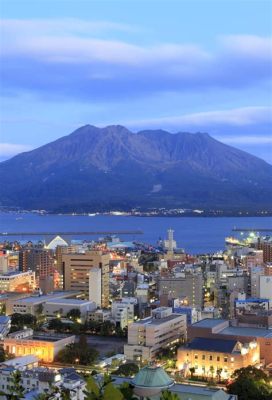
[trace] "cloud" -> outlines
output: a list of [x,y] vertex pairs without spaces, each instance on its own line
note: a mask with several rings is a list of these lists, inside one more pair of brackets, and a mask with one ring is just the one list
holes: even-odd
[[254,136],[250,135],[240,135],[236,136],[222,136],[218,137],[218,140],[230,144],[235,144],[240,145],[238,144],[251,145],[258,145],[263,146],[261,145],[267,144],[272,145],[272,135],[259,135]]
[[0,22],[0,28],[2,32],[9,36],[17,38],[22,36],[27,37],[39,36],[41,33],[50,36],[58,35],[62,36],[83,34],[88,35],[100,34],[106,32],[137,32],[139,28],[131,25],[120,23],[116,23],[108,21],[91,21],[74,18],[56,18],[52,19],[2,19]]
[[167,117],[124,122],[129,126],[148,127],[163,128],[167,129],[180,127],[182,129],[189,127],[192,129],[196,128],[205,129],[206,127],[210,127],[222,125],[237,126],[235,127],[267,123],[272,123],[272,107],[265,107],[257,106],[255,107],[245,107],[226,110],[218,110],[205,112],[185,114],[178,116],[171,116]]
[[184,93],[191,91],[236,89],[265,84],[271,79],[271,55],[269,39],[256,36],[225,36],[218,39],[219,46],[214,51],[208,51],[196,44],[186,43],[157,43],[149,46],[132,43],[127,40],[107,40],[107,32],[116,31],[126,33],[131,28],[125,25],[108,22],[89,22],[76,19],[64,19],[62,20],[3,20],[1,24],[2,45],[1,50],[1,70],[3,85],[2,89],[5,95],[15,95],[21,91],[38,95],[43,98],[52,99],[74,98],[90,101],[99,101],[125,99],[170,92]]
[[221,41],[227,51],[228,51],[233,55],[235,54],[240,57],[245,57],[262,59],[266,59],[271,60],[272,52],[272,43],[271,38],[265,37],[261,37],[254,35],[229,35],[221,38]]
[[6,143],[0,143],[0,159],[4,159],[13,156],[22,152],[29,151],[33,148],[32,146],[20,144]]

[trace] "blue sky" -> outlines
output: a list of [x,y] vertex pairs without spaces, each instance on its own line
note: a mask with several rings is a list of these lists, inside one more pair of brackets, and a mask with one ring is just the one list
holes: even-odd
[[162,128],[172,131],[207,132],[222,141],[250,152],[272,163],[272,114],[271,110],[272,96],[271,80],[272,68],[272,49],[271,44],[272,22],[272,2],[260,0],[213,0],[124,1],[58,0],[0,0],[1,23],[0,28],[1,79],[0,116],[0,159],[5,159],[21,151],[34,148],[67,134],[82,125],[89,124],[103,126],[113,124],[122,124],[135,131],[148,128]]

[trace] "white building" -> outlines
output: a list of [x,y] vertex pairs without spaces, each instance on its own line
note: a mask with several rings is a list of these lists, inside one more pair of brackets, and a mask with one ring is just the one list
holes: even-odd
[[112,305],[112,316],[114,321],[116,325],[119,325],[122,329],[127,326],[134,321],[134,308],[137,303],[137,298],[133,298],[129,297],[131,298],[122,298],[122,300],[113,302]]
[[46,303],[60,299],[64,299],[74,297],[77,295],[80,295],[80,292],[70,291],[59,291],[54,293],[50,295],[46,295],[26,297],[19,299],[11,299],[6,302],[7,306],[6,313],[9,315],[15,313],[28,314],[37,315],[43,311]]
[[128,343],[124,347],[124,354],[128,360],[142,360],[150,361],[156,357],[160,350],[185,339],[187,326],[186,318],[186,314],[176,314],[172,313],[172,308],[166,307],[161,307],[156,309],[152,312],[152,316],[135,322],[128,326]]
[[270,303],[270,307],[272,307],[272,276],[264,275],[262,276],[260,276],[260,298],[264,298],[269,299]]
[[251,268],[250,275],[251,293],[251,297],[261,297],[260,294],[260,278],[263,274],[264,276],[264,267],[260,266],[255,267]]
[[102,301],[102,284],[101,269],[99,268],[93,267],[95,268],[90,269],[89,276],[89,300],[96,303],[97,307],[101,307]]
[[170,229],[168,229],[168,239],[163,241],[163,248],[168,251],[171,252],[173,252],[174,248],[175,250],[177,246],[175,239],[174,241],[173,233],[174,235],[174,230]]
[[10,393],[10,380],[13,373],[19,368],[21,371],[21,384],[24,390],[24,397],[28,399],[36,398],[39,394],[52,393],[51,399],[59,399],[60,395],[57,393],[53,393],[54,388],[65,389],[69,389],[69,396],[70,400],[84,400],[85,397],[84,392],[86,386],[86,382],[74,371],[67,369],[67,372],[61,370],[59,371],[52,370],[42,367],[36,367],[32,368],[25,365],[25,357],[16,358],[17,362],[16,367],[12,364],[5,365],[6,363],[0,364],[0,383],[1,391],[5,393]]
[[43,313],[45,314],[47,318],[54,318],[58,317],[62,318],[67,316],[68,313],[72,310],[78,310],[80,313],[80,317],[81,321],[85,321],[88,313],[96,309],[96,303],[87,300],[71,299],[54,299],[56,300],[47,301],[44,305],[44,309]]

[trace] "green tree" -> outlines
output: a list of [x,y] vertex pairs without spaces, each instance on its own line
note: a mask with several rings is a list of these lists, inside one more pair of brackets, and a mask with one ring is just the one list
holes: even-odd
[[9,384],[9,389],[8,393],[5,393],[1,392],[0,394],[1,396],[5,396],[7,400],[19,400],[23,398],[24,398],[24,389],[22,385],[21,376],[21,372],[17,370],[11,374],[11,378]]
[[58,353],[55,360],[64,363],[68,363],[72,364],[77,363],[83,365],[87,365],[91,364],[96,361],[97,358],[99,354],[97,350],[88,346],[89,345],[83,346],[79,343],[74,343],[67,346]]
[[75,322],[79,322],[78,321],[81,317],[81,313],[79,309],[71,309],[67,314],[67,318],[68,318]]
[[179,400],[179,396],[177,394],[173,393],[168,390],[164,391],[163,390],[162,396],[161,394],[160,400]]
[[127,382],[123,382],[119,387],[119,391],[120,390],[125,400],[137,400],[138,398],[134,396],[134,386]]
[[127,376],[131,376],[136,374],[139,372],[139,368],[137,364],[133,363],[128,363],[124,364],[121,364],[117,370],[115,372],[116,375]]
[[214,373],[214,367],[212,364],[209,369],[210,371],[210,373],[213,379]]
[[19,329],[23,329],[24,327],[25,326],[33,328],[35,328],[37,320],[36,317],[31,314],[25,314],[15,313],[11,315],[11,324],[12,326],[16,326]]
[[57,332],[62,332],[64,330],[65,326],[65,325],[61,320],[57,318],[54,318],[50,320],[48,324],[48,328],[53,330]]
[[105,321],[101,324],[100,329],[100,335],[103,336],[110,336],[114,333],[115,329],[115,324],[109,321]]
[[196,370],[195,367],[190,367],[189,370],[191,374],[191,378],[193,378],[194,375]]
[[218,381],[222,380],[221,379],[221,376],[223,369],[221,368],[217,368],[217,369],[216,373]]
[[272,396],[272,392],[271,387],[269,383],[269,378],[263,371],[251,366],[239,369],[235,371],[232,376],[233,381],[227,385],[227,389],[229,393],[238,395],[239,400],[271,400]]
[[120,390],[113,385],[113,381],[110,376],[109,376],[105,374],[103,379],[102,382],[98,383],[95,380],[92,376],[88,376],[86,383],[86,388],[84,392],[85,397],[83,398],[86,400],[125,400],[125,398]]

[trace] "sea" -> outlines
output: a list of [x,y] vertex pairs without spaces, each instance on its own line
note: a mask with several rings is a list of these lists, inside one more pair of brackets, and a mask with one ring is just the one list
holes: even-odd
[[[272,222],[272,217],[157,217],[144,217],[100,215],[91,216],[85,215],[57,215],[47,214],[41,215],[33,213],[17,213],[0,213],[0,233],[43,232],[51,232],[56,234],[60,232],[94,232],[109,231],[113,232],[120,231],[142,231],[141,234],[131,234],[119,235],[120,239],[126,241],[135,241],[147,243],[155,245],[159,239],[166,239],[167,235],[167,230],[170,228],[174,230],[174,237],[179,248],[183,248],[187,253],[194,254],[213,253],[225,249],[225,238],[229,236],[240,237],[249,233],[243,232],[232,232],[233,228],[237,228],[254,230],[263,229],[270,229],[271,231],[261,232],[262,236],[268,234],[272,235]],[[23,241],[30,240],[35,241],[48,239],[48,237],[39,234],[35,236],[4,236],[0,237],[0,241],[9,240],[15,240]],[[71,240],[95,240],[103,236],[101,234],[86,236],[79,236],[75,235],[70,237]]]

